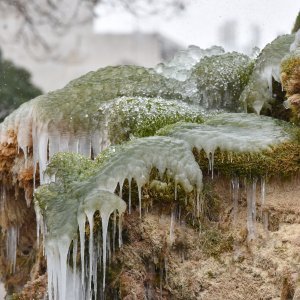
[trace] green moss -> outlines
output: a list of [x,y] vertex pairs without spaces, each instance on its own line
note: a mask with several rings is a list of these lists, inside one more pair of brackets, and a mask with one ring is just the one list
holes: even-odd
[[[267,150],[255,153],[236,153],[217,150],[214,155],[214,167],[219,173],[229,177],[253,178],[266,177],[264,176],[274,177],[288,178],[298,173],[300,169],[300,145],[294,141],[289,143],[283,143],[274,147],[270,150]],[[195,151],[196,158],[201,167],[204,172],[207,170],[208,161],[204,151],[199,152]]]
[[85,132],[98,128],[102,121],[102,116],[99,110],[100,106],[106,102],[113,99],[124,96],[133,97],[149,97],[147,98],[161,97],[165,99],[182,99],[179,84],[174,80],[168,79],[158,74],[153,70],[135,66],[120,66],[116,67],[107,67],[87,74],[71,82],[65,88],[47,94],[39,98],[38,104],[39,115],[42,120],[51,120],[50,126],[52,124],[71,133],[80,131]]

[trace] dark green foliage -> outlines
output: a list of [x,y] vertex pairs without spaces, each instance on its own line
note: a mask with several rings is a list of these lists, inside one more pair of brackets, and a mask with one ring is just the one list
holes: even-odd
[[292,31],[292,33],[296,33],[300,28],[300,13],[299,11],[295,21]]
[[31,83],[31,76],[29,72],[22,68],[16,67],[12,62],[3,59],[0,50],[0,122],[10,113],[17,108],[23,103],[41,94],[43,92]]

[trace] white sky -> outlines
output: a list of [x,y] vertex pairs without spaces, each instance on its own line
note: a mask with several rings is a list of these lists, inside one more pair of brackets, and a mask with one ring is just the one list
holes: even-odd
[[103,7],[98,10],[100,17],[95,23],[95,28],[97,32],[106,33],[127,33],[135,31],[150,32],[157,32],[185,46],[192,44],[205,48],[214,45],[222,45],[218,33],[220,28],[223,23],[229,20],[236,20],[237,40],[236,45],[232,48],[242,52],[251,42],[252,33],[251,29],[253,25],[258,25],[260,30],[260,41],[258,45],[261,48],[280,34],[290,32],[300,7],[300,0],[190,0],[190,4],[185,11],[179,15],[167,20],[161,15],[139,19],[122,10],[109,10]]

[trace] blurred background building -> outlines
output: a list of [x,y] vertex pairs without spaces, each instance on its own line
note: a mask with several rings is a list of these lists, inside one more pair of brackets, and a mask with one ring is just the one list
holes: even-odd
[[32,75],[33,83],[46,92],[65,86],[69,81],[78,77],[88,72],[108,65],[112,66],[124,64],[128,64],[139,65],[147,67],[153,67],[160,62],[172,57],[180,48],[178,44],[157,33],[142,33],[138,32],[126,33],[109,33],[107,34],[94,32],[92,22],[83,26],[74,28],[60,40],[60,52],[50,59],[36,58],[34,54],[15,43],[9,43],[0,45],[5,58],[11,60],[19,66],[25,67]]

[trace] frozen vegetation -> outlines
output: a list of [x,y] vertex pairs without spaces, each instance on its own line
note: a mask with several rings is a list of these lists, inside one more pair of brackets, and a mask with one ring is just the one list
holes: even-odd
[[289,53],[291,44],[292,44],[295,38],[294,34],[290,35],[284,35],[279,37],[265,47],[261,52],[257,58],[254,67],[254,69],[247,85],[241,94],[240,101],[244,103],[246,109],[253,111],[259,114],[262,109],[264,105],[269,105],[273,98],[273,81],[280,82],[280,65],[283,58]]
[[[30,205],[33,188],[37,228],[37,241],[44,249],[47,262],[49,299],[105,299],[107,283],[107,265],[117,248],[122,246],[122,223],[124,216],[136,212],[141,220],[147,213],[149,199],[143,199],[143,189],[152,190],[167,198],[171,195],[171,203],[183,203],[191,217],[191,223],[201,222],[204,209],[203,174],[208,170],[209,176],[214,177],[214,171],[230,177],[232,192],[234,225],[237,221],[238,204],[241,185],[245,185],[247,204],[247,237],[249,242],[256,238],[256,210],[257,186],[260,182],[261,202],[265,206],[265,186],[267,177],[294,174],[298,169],[297,155],[293,156],[284,167],[282,163],[286,152],[290,155],[298,152],[297,128],[291,124],[268,117],[242,112],[244,106],[258,113],[272,96],[272,80],[280,81],[280,62],[291,48],[296,53],[300,34],[296,34],[297,38],[293,45],[294,35],[280,37],[266,47],[256,60],[235,52],[225,54],[223,48],[215,47],[205,50],[192,46],[176,55],[173,60],[157,66],[155,70],[132,66],[109,67],[90,73],[69,83],[65,88],[36,98],[24,104],[5,119],[0,128],[1,158],[8,160],[3,169],[8,185],[24,188],[27,205]],[[16,267],[16,255],[19,233],[18,221],[10,221],[6,224],[7,256],[12,273]],[[177,212],[172,208],[169,232],[169,244],[174,244],[174,224]],[[29,168],[31,173],[26,180],[18,175]],[[266,212],[261,211],[263,222],[268,223]],[[6,197],[3,192],[1,201],[2,207]]]

